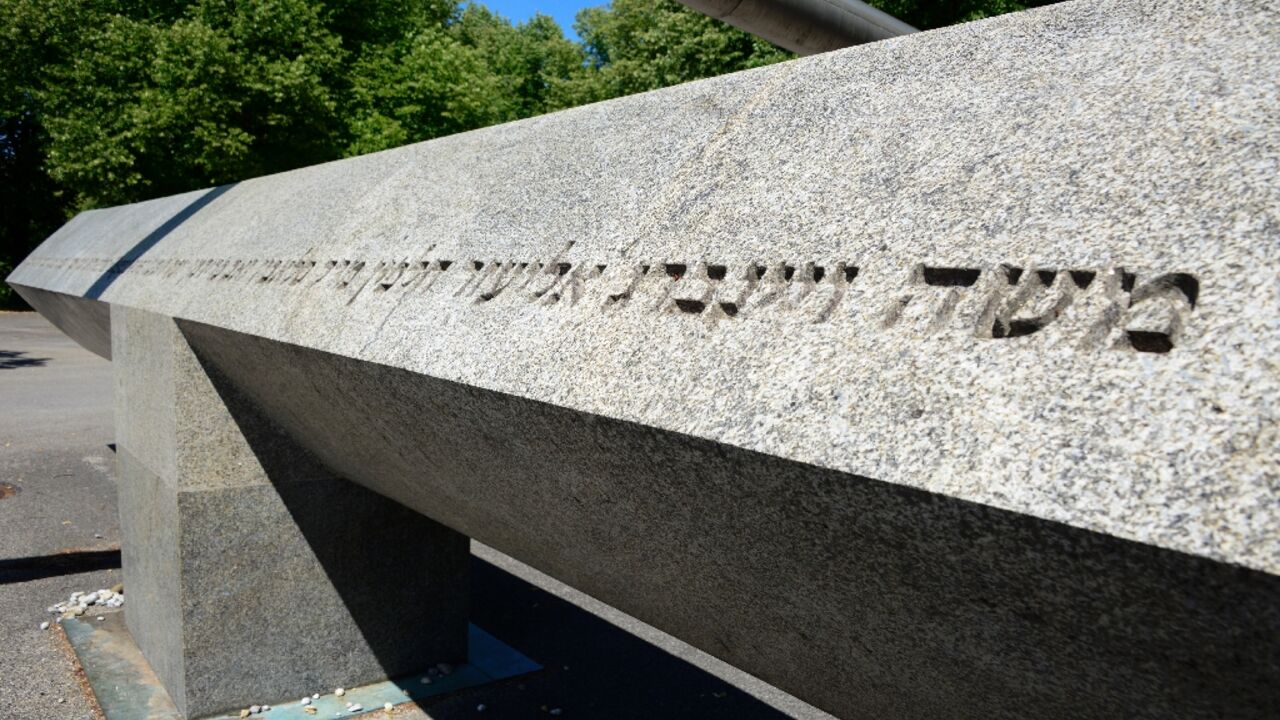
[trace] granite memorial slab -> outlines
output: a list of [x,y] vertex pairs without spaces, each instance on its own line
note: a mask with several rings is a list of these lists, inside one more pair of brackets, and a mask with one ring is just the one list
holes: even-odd
[[[435,658],[398,656],[377,603],[426,603],[434,620],[411,646],[456,656],[465,637],[465,538],[474,537],[841,717],[1274,717],[1280,710],[1280,282],[1280,8],[1273,3],[1080,0],[765,67],[227,186],[77,215],[7,278],[50,321],[116,365],[128,619],[157,673],[190,716],[235,706],[236,689],[210,686],[206,673],[258,654],[272,660],[245,672],[255,698],[332,670],[333,655],[298,652],[264,629],[280,618],[272,599],[302,584],[321,587],[345,672],[371,680]],[[242,559],[238,576],[211,559]],[[317,523],[348,512],[357,522]]]

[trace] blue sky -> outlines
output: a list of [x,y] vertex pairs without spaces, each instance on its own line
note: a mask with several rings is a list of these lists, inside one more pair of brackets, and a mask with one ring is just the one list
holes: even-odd
[[584,7],[608,5],[608,0],[480,0],[479,4],[483,4],[493,11],[508,18],[514,22],[523,22],[539,12],[553,17],[561,27],[569,39],[576,41],[578,37],[571,27],[577,12]]

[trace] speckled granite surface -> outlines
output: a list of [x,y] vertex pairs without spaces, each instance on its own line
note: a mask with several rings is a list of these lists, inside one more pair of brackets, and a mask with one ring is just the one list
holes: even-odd
[[[1273,572],[1280,570],[1276,415],[1280,242],[1279,14],[1271,3],[1078,2],[802,60],[239,184],[176,227],[105,289],[101,300],[139,307],[969,499]],[[195,194],[84,214],[64,227],[9,279],[15,284],[81,295],[146,234],[200,196]],[[1023,306],[1012,315],[1035,318],[1075,296],[1053,323],[1030,336],[993,339],[982,320],[990,300]],[[1121,271],[1142,285],[1176,273],[1194,278],[1194,305],[1178,288],[1132,309]],[[1162,354],[1125,349],[1121,329],[1160,330],[1180,325],[1172,351]],[[746,301],[733,319],[681,312],[666,295]],[[915,279],[918,266],[981,270],[972,286],[936,287]],[[607,302],[627,289],[637,266],[686,265],[680,282],[653,270],[628,302]],[[724,283],[703,282],[699,262],[726,268]],[[533,273],[538,264],[569,263],[569,277]],[[1097,273],[1082,292],[1064,270]],[[455,264],[419,280],[418,264]],[[490,302],[477,302],[489,286],[507,288]],[[1000,265],[1025,268],[1016,286]],[[769,270],[748,296],[756,265]],[[907,297],[913,298],[891,324],[885,318]],[[847,287],[839,264],[858,268]],[[1047,288],[1037,270],[1059,271]],[[812,286],[809,262],[826,270]],[[380,273],[380,262],[411,267]],[[788,284],[779,265],[797,268]]]
[[[374,366],[656,431],[665,447],[676,435],[987,508],[1251,571],[1271,580],[1280,570],[1280,470],[1277,466],[1280,311],[1280,8],[1269,2],[1072,2],[723,77],[202,192],[80,215],[53,236],[8,279],[41,310],[90,343],[103,335],[84,319],[105,302],[174,316],[228,376],[237,377],[278,422],[321,435],[271,366],[244,367],[215,346],[234,344],[250,356],[320,368],[330,356],[351,361],[332,381],[358,395],[330,401],[369,414],[350,419],[348,475],[555,574],[571,575],[604,597],[622,580],[591,574],[555,542],[521,530],[528,520],[498,485],[485,490],[490,510],[461,509],[476,459],[384,458],[372,433],[447,422],[448,415],[397,415],[375,422],[387,390],[354,377]],[[540,451],[519,422],[493,422],[509,432],[491,443]],[[1274,637],[1275,617],[1260,609],[1254,628]],[[823,522],[838,526],[859,513],[845,506]],[[253,337],[287,344],[298,352],[256,348]],[[1259,579],[1257,598],[1275,599],[1275,585]]]

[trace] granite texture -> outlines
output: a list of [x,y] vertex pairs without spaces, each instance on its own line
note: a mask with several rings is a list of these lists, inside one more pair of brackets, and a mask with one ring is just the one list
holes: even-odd
[[[1280,569],[1275,443],[1277,255],[1278,13],[1271,2],[1229,2],[1075,2],[881,42],[237,184],[202,206],[131,263],[119,261],[206,194],[200,192],[77,216],[8,278],[17,287],[84,296],[115,275],[99,299],[683,433],[1272,572]],[[997,313],[1037,332],[993,337]],[[633,287],[633,273],[685,265],[681,281],[659,272]],[[699,263],[726,270],[719,284],[702,280]],[[719,303],[743,306],[730,319]]]
[[252,409],[241,394],[205,373],[169,318],[116,305],[112,308],[117,404],[119,494],[128,621],[133,636],[178,707],[189,718],[267,702],[281,702],[334,687],[371,682],[466,658],[468,538],[365,488],[331,474]]
[[1023,718],[1030,717],[1151,718],[1275,717],[1280,703],[1280,578],[993,508],[538,402],[211,327],[179,322],[198,357],[251,397],[328,466],[360,483],[528,563],[842,718]]
[[47,291],[24,286],[22,295],[32,307],[39,307],[41,315],[53,325],[91,352],[107,360],[111,360],[110,306],[106,303],[63,292]]
[[133,637],[157,676],[165,686],[178,707],[188,707],[186,696],[186,668],[183,654],[184,620],[181,608],[182,588],[182,561],[179,546],[180,523],[176,492],[143,464],[134,459],[128,450],[121,447],[116,452],[117,500],[120,512],[122,565],[129,586],[125,614]]
[[[785,63],[201,192],[80,215],[52,236],[7,279],[41,311],[108,304],[177,319],[203,361],[335,472],[514,555],[831,709],[909,715],[912,707],[1016,713],[1000,694],[1054,711],[1097,684],[1098,711],[1213,715],[1215,701],[1246,715],[1274,710],[1276,576],[1280,571],[1278,434],[1280,265],[1280,7],[1262,0],[1071,2]],[[191,452],[212,488],[235,489],[238,475]],[[791,482],[780,490],[752,473],[767,466]],[[535,407],[566,412],[547,434]],[[636,578],[685,593],[637,591]],[[876,651],[858,659],[863,626]],[[1211,649],[1203,660],[1181,653],[1199,644]],[[471,396],[432,402],[447,387]],[[849,674],[824,675],[818,656]],[[87,335],[90,321],[58,325]],[[911,604],[921,595],[956,604]]]

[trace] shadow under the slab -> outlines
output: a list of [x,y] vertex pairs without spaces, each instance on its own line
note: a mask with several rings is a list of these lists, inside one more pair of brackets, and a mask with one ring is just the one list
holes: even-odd
[[[486,704],[486,719],[551,717],[550,710],[561,709],[566,717],[781,720],[789,716],[757,698],[636,635],[475,555],[471,556],[473,619],[503,640],[471,625],[471,664],[458,667],[450,676],[433,675],[431,684],[421,683],[421,675],[348,690],[341,699],[333,695],[333,688],[314,688],[325,695],[314,702],[318,714],[308,714],[297,698],[263,699],[264,703],[280,702],[268,713],[255,716],[279,720],[360,716],[346,709],[349,702],[359,702],[366,712],[382,713],[383,703],[415,702],[438,720],[476,716],[478,705]],[[130,636],[121,611],[108,611],[64,621],[63,627],[107,720],[183,720]],[[239,718],[238,711],[224,717]]]
[[[342,696],[334,695],[333,689],[323,688],[324,694],[304,704],[297,698],[264,700],[263,704],[271,709],[253,713],[252,717],[267,720],[306,720],[313,717],[350,717],[383,712],[386,705],[402,705],[539,671],[541,666],[475,625],[469,625],[468,661],[458,667],[432,668],[422,674],[346,689]],[[98,704],[108,720],[184,720],[130,635],[122,612],[105,612],[101,614],[63,620],[62,626]],[[237,720],[243,716],[240,709],[216,715],[207,720]]]

